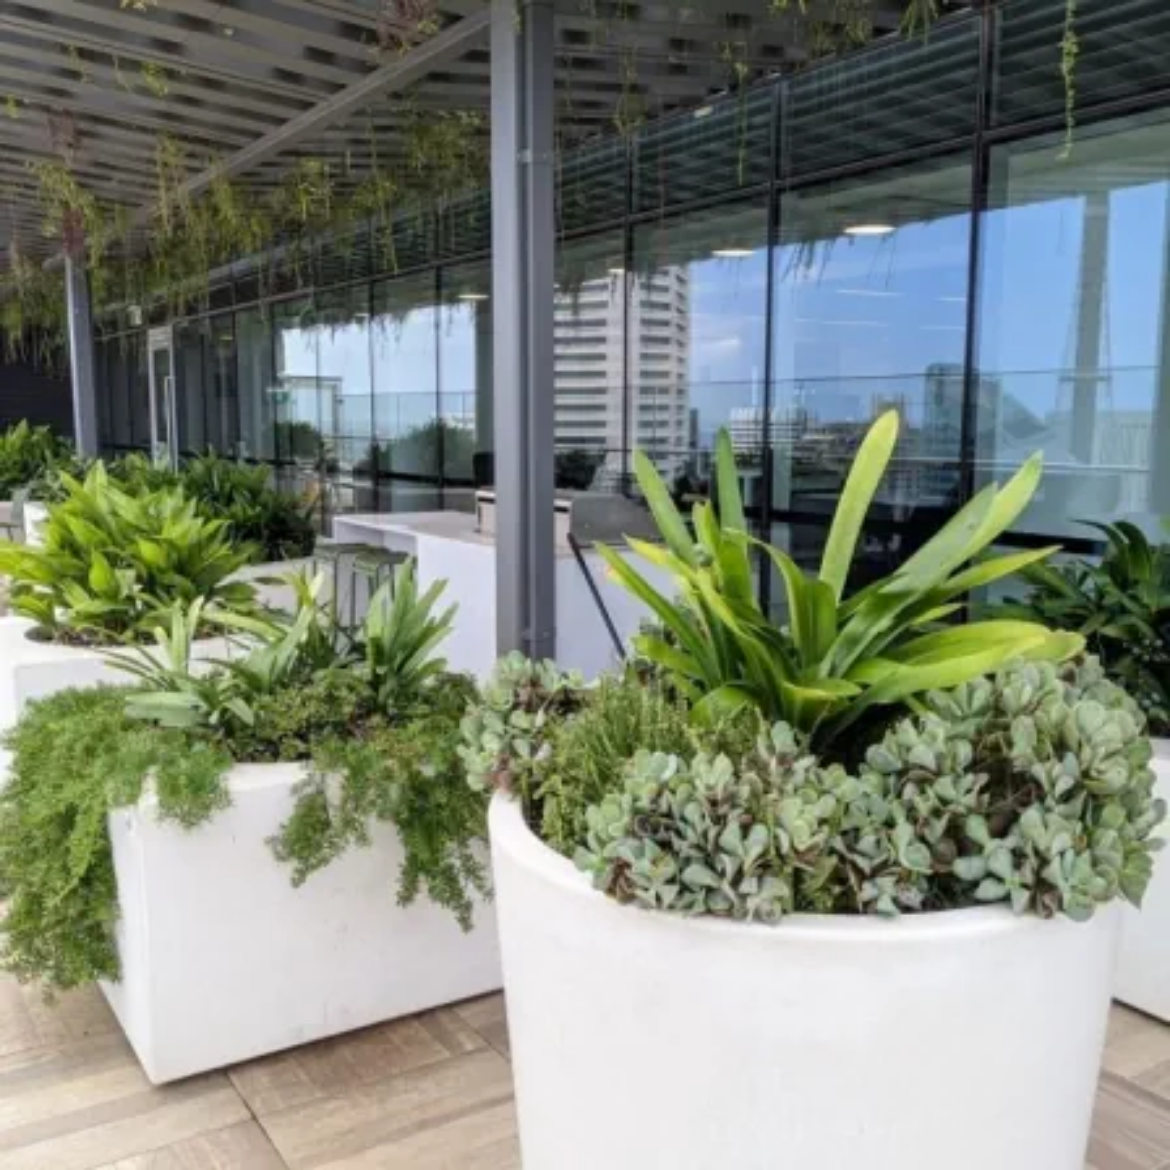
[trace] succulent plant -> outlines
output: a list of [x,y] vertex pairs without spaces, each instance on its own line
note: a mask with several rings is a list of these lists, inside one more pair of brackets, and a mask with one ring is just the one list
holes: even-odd
[[459,751],[472,788],[514,790],[530,772],[552,719],[570,714],[579,707],[586,682],[578,672],[563,672],[553,661],[533,662],[517,651],[501,659],[484,687],[481,699],[468,713],[462,723],[463,745]]
[[920,713],[897,723],[869,750],[856,775],[820,761],[788,725],[778,724],[741,760],[701,753],[690,759],[642,752],[631,761],[619,789],[587,811],[587,832],[576,859],[598,888],[621,901],[661,910],[773,922],[793,912],[891,915],[1005,902],[1016,912],[1087,919],[1098,905],[1121,897],[1138,904],[1151,876],[1156,829],[1167,813],[1164,802],[1154,799],[1144,716],[1131,698],[1107,680],[1093,659],[1061,666],[1041,662],[1012,664],[993,677],[924,696]]

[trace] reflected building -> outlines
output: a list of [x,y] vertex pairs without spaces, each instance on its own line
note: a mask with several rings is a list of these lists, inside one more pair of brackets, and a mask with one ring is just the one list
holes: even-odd
[[601,456],[599,471],[606,480],[622,473],[628,449],[642,448],[653,452],[666,473],[680,469],[690,450],[691,414],[688,390],[690,355],[690,312],[689,279],[685,268],[670,267],[646,276],[633,277],[627,321],[625,273],[618,270],[558,295],[556,306],[556,437],[559,450],[590,452]]

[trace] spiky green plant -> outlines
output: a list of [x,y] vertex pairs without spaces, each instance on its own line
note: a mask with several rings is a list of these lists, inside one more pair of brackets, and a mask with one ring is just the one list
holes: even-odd
[[[1084,648],[1079,635],[1052,632],[1037,622],[994,620],[949,627],[939,625],[963,609],[969,592],[1048,558],[1054,547],[976,561],[1024,511],[1040,480],[1043,460],[1035,454],[1005,486],[990,485],[980,492],[930,541],[888,577],[849,597],[846,588],[864,519],[889,464],[898,434],[898,415],[891,411],[875,422],[856,455],[827,538],[819,575],[808,574],[783,550],[753,538],[748,532],[730,435],[722,430],[716,441],[717,501],[696,504],[689,527],[649,458],[641,451],[634,457],[637,477],[659,528],[663,545],[629,539],[630,550],[671,575],[678,598],[661,593],[616,550],[600,547],[614,578],[652,611],[664,630],[635,638],[636,651],[666,672],[703,720],[749,704],[773,721],[783,721],[824,745],[873,708],[904,703],[931,690],[955,686],[995,670],[1012,659],[1064,660]],[[788,625],[777,625],[759,606],[753,582],[751,555],[756,548],[772,559],[784,583],[788,605]]]

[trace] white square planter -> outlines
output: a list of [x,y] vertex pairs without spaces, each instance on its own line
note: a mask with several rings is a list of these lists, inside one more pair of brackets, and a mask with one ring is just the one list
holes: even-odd
[[450,914],[421,897],[409,910],[397,906],[398,871],[403,855],[395,830],[378,825],[370,848],[351,851],[297,889],[290,884],[290,868],[276,861],[267,843],[294,808],[293,790],[304,771],[298,764],[237,766],[230,778],[233,806],[193,832],[158,822],[153,797],[109,817],[121,909],[119,944],[123,971],[121,983],[102,987],[151,1082],[163,1083],[498,989],[501,983],[494,910],[477,907],[475,931],[464,935]]
[[[130,685],[135,681],[131,675],[116,668],[100,650],[66,646],[33,640],[29,636],[36,625],[23,617],[0,617],[0,733],[16,724],[29,701],[46,698],[66,689],[95,687],[101,685]],[[233,648],[227,639],[202,640],[194,648],[195,657],[206,660],[226,658]]]
[[[1124,915],[1122,940],[1115,992],[1117,1000],[1164,1021],[1170,1022],[1170,845],[1161,853],[1155,855],[1154,875],[1146,894],[1141,911],[1127,908]],[[1154,757],[1152,764],[1156,777],[1155,794],[1170,803],[1170,739],[1153,739]]]

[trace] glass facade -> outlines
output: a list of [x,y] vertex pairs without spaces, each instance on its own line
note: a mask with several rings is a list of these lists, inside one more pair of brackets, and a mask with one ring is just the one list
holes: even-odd
[[[1090,548],[1095,535],[1082,521],[1126,517],[1153,529],[1170,504],[1170,395],[1170,83],[1161,66],[1170,50],[1170,16],[1163,0],[1081,0],[1076,133],[1068,142],[1060,52],[1065,0],[1019,0],[950,19],[925,38],[882,44],[571,154],[561,163],[555,382],[558,480],[563,488],[626,491],[633,449],[648,450],[682,497],[705,492],[716,431],[730,428],[757,527],[809,564],[818,556],[853,450],[877,412],[896,406],[904,418],[902,443],[867,527],[863,562],[885,572],[985,481],[1006,475],[1035,449],[1045,450],[1049,475],[1009,542]],[[465,509],[493,474],[490,219],[485,197],[375,240],[356,232],[316,267],[315,284],[264,300],[255,278],[240,277],[214,292],[219,312],[173,325],[179,445],[193,451],[209,445],[276,465],[287,483],[321,483],[328,508],[343,511]],[[148,445],[144,330],[112,327],[103,344],[102,435],[111,452]]]

